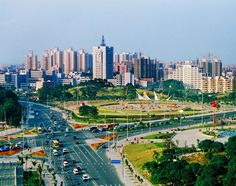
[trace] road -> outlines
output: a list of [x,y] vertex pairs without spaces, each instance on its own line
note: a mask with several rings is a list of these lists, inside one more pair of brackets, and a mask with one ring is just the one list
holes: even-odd
[[[62,114],[51,109],[49,107],[32,103],[30,105],[25,102],[21,102],[24,107],[30,106],[35,112],[39,112],[35,118],[27,120],[25,128],[30,129],[34,127],[41,127],[47,129],[50,127],[55,131],[52,133],[39,134],[38,136],[34,137],[27,138],[28,145],[32,147],[39,146],[43,145],[46,152],[49,157],[49,164],[51,164],[57,174],[63,178],[64,182],[63,184],[67,186],[76,185],[105,185],[114,186],[123,185],[116,172],[115,169],[103,151],[96,152],[87,144],[85,140],[89,138],[96,138],[93,134],[87,131],[74,132],[71,130],[68,132],[66,132],[67,122],[62,119]],[[52,152],[53,149],[49,146],[52,139],[59,139],[63,147],[58,148],[59,156],[54,156]],[[82,169],[79,175],[73,175],[73,169],[79,165]],[[87,174],[92,178],[88,181],[83,181],[81,175],[85,173]],[[63,167],[63,160],[67,160],[69,163],[69,167]],[[62,148],[66,148],[68,151],[68,153],[62,154]],[[72,163],[72,160],[76,160],[76,163]],[[58,121],[55,126],[54,121]],[[78,140],[79,144],[74,143]],[[76,140],[74,139],[76,136]]]

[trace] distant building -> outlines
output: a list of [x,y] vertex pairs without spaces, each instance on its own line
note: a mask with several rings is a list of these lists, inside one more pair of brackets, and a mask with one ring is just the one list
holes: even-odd
[[203,57],[198,60],[198,63],[199,67],[203,69],[203,73],[206,74],[207,77],[217,77],[215,76],[219,77],[222,76],[222,62],[219,58],[215,57],[209,55],[208,57]]
[[69,74],[71,72],[79,71],[78,70],[77,56],[77,52],[73,50],[75,49],[72,48],[70,48],[64,51],[64,72],[65,74]]
[[24,185],[23,180],[23,175],[24,171],[23,170],[23,166],[19,163],[17,159],[10,158],[4,159],[6,158],[2,158],[1,160],[0,158],[0,186],[22,186]]
[[134,60],[134,76],[136,79],[149,78],[153,78],[154,82],[158,81],[159,63],[159,62],[155,60],[151,60],[150,58],[145,57],[141,57],[139,58]]
[[41,69],[46,70],[56,70],[63,71],[63,52],[58,49],[59,48],[53,48],[55,49],[50,49],[45,51],[41,56],[40,62],[41,68]]
[[87,53],[85,53],[85,52],[82,48],[80,51],[79,49],[78,56],[78,71],[81,72],[92,72],[92,55]]
[[93,79],[112,79],[113,77],[113,47],[110,47],[106,46],[104,39],[104,37],[102,37],[102,41],[101,45],[97,47],[93,47]]
[[202,80],[202,85],[201,90],[202,92],[211,93],[222,93],[231,92],[233,91],[234,83],[234,79],[232,76],[231,78],[219,77],[215,76],[217,77],[207,77]]
[[25,57],[25,61],[24,59],[25,63],[25,69],[28,70],[32,69],[33,70],[37,70],[38,68],[38,66],[37,55],[34,55],[33,51],[31,49]]
[[176,80],[181,81],[189,88],[197,89],[201,89],[202,85],[202,79],[203,77],[201,72],[198,66],[192,64],[191,61],[187,61],[183,64],[177,64],[175,69],[169,70],[168,75],[168,79],[172,79]]

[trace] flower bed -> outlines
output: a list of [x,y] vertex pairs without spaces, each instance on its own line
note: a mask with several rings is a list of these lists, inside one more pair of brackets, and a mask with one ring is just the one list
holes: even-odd
[[15,149],[13,150],[12,150],[1,152],[0,153],[1,156],[9,156],[13,155],[22,151],[22,149]]
[[84,128],[88,126],[87,124],[73,124],[71,125],[73,129],[79,129]]
[[90,145],[94,150],[96,150],[103,144],[105,143],[103,142],[100,142],[91,144]]
[[119,137],[119,136],[123,136],[121,135],[114,135],[110,136],[104,136],[99,139],[108,140],[109,141]]
[[5,136],[0,138],[0,141],[6,141],[18,138],[19,137],[15,135],[13,136]]
[[43,150],[38,150],[40,151],[36,151],[29,154],[28,155],[40,157],[46,157],[45,151]]
[[26,135],[30,135],[37,134],[37,130],[36,129],[33,129],[26,131],[22,134]]

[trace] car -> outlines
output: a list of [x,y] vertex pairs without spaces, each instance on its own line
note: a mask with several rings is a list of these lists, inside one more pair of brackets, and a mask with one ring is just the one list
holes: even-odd
[[58,156],[59,155],[57,150],[55,149],[54,148],[53,153],[54,156]]
[[83,174],[82,177],[83,180],[86,181],[90,179],[89,175],[87,174]]
[[69,166],[69,164],[67,160],[64,160],[63,163],[64,168],[65,167]]
[[79,141],[74,142],[78,145],[79,145]]
[[79,174],[79,171],[76,167],[75,169],[74,167],[73,172],[75,175]]
[[75,164],[76,162],[76,160],[72,160],[72,163]]
[[80,166],[78,164],[77,168],[79,171],[82,170]]
[[63,153],[68,153],[68,150],[65,148],[63,148]]

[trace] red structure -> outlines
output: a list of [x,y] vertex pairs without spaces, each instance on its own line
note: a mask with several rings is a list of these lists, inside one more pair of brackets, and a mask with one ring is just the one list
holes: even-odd
[[212,101],[211,105],[214,112],[213,117],[213,128],[215,131],[216,125],[216,114],[217,102],[216,101]]

